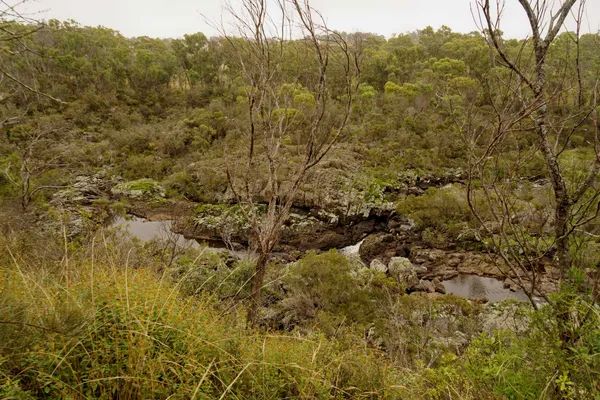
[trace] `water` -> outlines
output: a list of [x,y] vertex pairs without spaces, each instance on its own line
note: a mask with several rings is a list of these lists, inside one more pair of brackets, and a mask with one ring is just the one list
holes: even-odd
[[132,216],[127,219],[119,216],[111,225],[113,227],[121,227],[125,230],[132,236],[137,238],[142,241],[149,241],[155,239],[176,241],[178,246],[182,247],[201,248],[200,244],[194,240],[187,239],[182,235],[172,232],[171,228],[173,224],[173,220],[151,221],[133,216]]
[[508,299],[515,299],[523,301],[529,301],[524,291],[520,289],[515,292],[503,287],[503,281],[492,278],[473,275],[459,275],[454,278],[442,282],[448,294],[452,294],[466,298],[485,299],[491,302],[496,302]]
[[162,240],[175,241],[178,246],[185,248],[206,249],[214,251],[221,251],[226,250],[241,259],[252,259],[254,255],[250,250],[242,250],[232,251],[227,248],[224,243],[213,241],[200,243],[195,240],[185,238],[183,235],[176,233],[171,230],[174,221],[170,220],[152,221],[130,215],[128,218],[119,217],[109,226],[114,227],[120,227],[126,231],[132,236],[137,238],[142,241],[149,241],[155,239]]
[[364,241],[364,239],[359,242],[353,245],[347,246],[338,250],[338,252],[342,254],[347,256],[354,255],[358,255],[359,253],[359,249],[360,247]]
[[[492,278],[473,275],[459,275],[451,279],[442,282],[447,293],[452,294],[466,298],[479,299],[486,299],[491,302],[497,302],[509,299],[515,299],[523,301],[529,301],[524,291],[520,289],[514,292],[509,289],[503,287],[503,281]],[[360,246],[365,241],[363,240],[355,244],[337,250],[342,254],[348,256],[358,255]]]

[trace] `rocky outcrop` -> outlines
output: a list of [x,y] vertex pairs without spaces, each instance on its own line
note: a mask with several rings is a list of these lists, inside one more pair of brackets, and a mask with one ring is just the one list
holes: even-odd
[[52,206],[58,209],[62,214],[60,223],[51,219],[43,222],[49,230],[61,232],[62,228],[61,224],[65,224],[68,237],[74,237],[84,232],[86,228],[86,220],[93,219],[97,220],[105,217],[109,217],[112,209],[106,206],[109,202],[109,192],[111,187],[118,183],[120,178],[111,176],[106,170],[102,170],[93,175],[83,175],[75,177],[72,185],[55,193],[51,201]]
[[[292,212],[282,227],[280,240],[275,252],[292,251],[327,250],[333,248],[341,248],[351,245],[360,241],[366,236],[373,233],[387,230],[389,222],[393,220],[394,210],[378,209],[371,209],[365,214],[350,216],[337,214],[326,210],[293,208]],[[198,206],[195,211],[195,215],[184,224],[180,224],[175,228],[186,236],[204,240],[220,240],[224,236],[231,240],[242,243],[249,243],[251,236],[251,227],[246,217],[246,213],[238,205],[218,204],[207,204]],[[265,207],[259,204],[256,211],[258,215],[265,214]]]
[[394,257],[408,257],[410,254],[410,241],[398,235],[387,233],[379,233],[366,237],[359,249],[359,253],[363,261],[367,264],[371,263],[372,260],[377,259],[386,264]]
[[151,179],[140,179],[140,180],[125,182],[119,184],[112,188],[111,193],[116,196],[122,196],[138,200],[154,200],[163,199],[165,196],[165,189],[157,182]]
[[74,182],[71,186],[57,192],[53,196],[52,203],[66,206],[85,205],[89,205],[102,198],[106,198],[111,187],[117,183],[119,178],[109,177],[107,171],[103,170],[91,176],[84,175],[75,177]]

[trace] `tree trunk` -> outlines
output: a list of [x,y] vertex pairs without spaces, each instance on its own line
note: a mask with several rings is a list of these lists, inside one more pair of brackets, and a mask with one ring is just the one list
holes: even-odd
[[30,174],[24,166],[21,169],[21,201],[22,211],[26,211],[30,201],[30,178],[31,180]]
[[255,326],[258,318],[258,311],[261,304],[261,291],[264,281],[269,255],[269,253],[261,250],[256,265],[255,275],[254,275],[252,284],[251,301],[248,309],[247,320],[248,325]]
[[568,230],[568,220],[571,206],[566,184],[556,156],[549,141],[548,124],[548,108],[546,92],[545,59],[546,53],[546,49],[541,47],[536,50],[536,82],[534,91],[539,107],[537,111],[538,115],[535,119],[536,129],[540,142],[540,148],[543,154],[553,187],[555,202],[555,238],[556,246],[555,265],[562,272],[563,278],[571,263],[571,258],[569,252],[569,241],[567,236]]

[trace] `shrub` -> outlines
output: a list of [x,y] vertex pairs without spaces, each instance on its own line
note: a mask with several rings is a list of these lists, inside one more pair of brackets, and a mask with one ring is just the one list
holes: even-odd
[[[447,241],[454,241],[462,231],[468,228],[473,217],[468,207],[465,191],[461,188],[456,186],[438,189],[434,188],[430,188],[421,196],[410,195],[398,204],[398,211],[407,216],[415,220],[417,228],[423,230],[431,230],[443,235]],[[430,231],[429,235],[433,235]]]
[[317,320],[321,329],[331,334],[342,324],[365,323],[372,320],[376,310],[377,295],[372,291],[368,284],[369,270],[360,271],[358,266],[343,255],[334,250],[321,254],[311,253],[290,267],[288,273],[284,279],[284,285],[286,289],[286,296],[280,304],[283,319],[287,325],[305,324]]
[[187,295],[197,295],[208,292],[222,300],[241,299],[247,298],[250,293],[251,280],[254,270],[254,264],[250,262],[237,261],[226,251],[215,252],[210,250],[202,249],[200,254],[181,258],[176,261],[175,265],[170,271],[171,276],[177,281],[183,293]]
[[139,179],[141,180],[132,181],[119,184],[114,187],[111,191],[115,194],[138,199],[146,199],[161,198],[165,196],[164,188],[157,182],[151,179]]

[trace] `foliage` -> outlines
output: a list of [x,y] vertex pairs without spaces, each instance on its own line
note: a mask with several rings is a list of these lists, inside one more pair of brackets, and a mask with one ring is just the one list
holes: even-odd
[[439,189],[433,188],[428,189],[423,195],[419,196],[410,195],[398,204],[398,211],[407,216],[415,220],[416,226],[422,230],[432,230],[444,236],[441,242],[453,242],[457,240],[460,234],[469,228],[469,222],[472,219],[464,191],[459,187],[453,186]]
[[215,302],[208,297],[192,298],[184,295],[164,277],[159,277],[149,269],[131,269],[113,262],[121,257],[118,247],[108,243],[109,248],[99,249],[93,265],[80,258],[77,268],[49,276],[30,264],[25,272],[9,265],[1,269],[0,323],[0,387],[3,394],[31,398],[54,398],[77,397],[146,399],[172,397],[178,398],[253,397],[258,393],[261,397],[344,398],[348,396],[364,398],[394,398],[399,392],[393,386],[395,374],[375,351],[354,347],[342,347],[317,335],[303,338],[247,331],[240,315],[220,316]]
[[126,182],[116,185],[112,190],[114,194],[121,195],[137,199],[151,199],[165,196],[163,187],[159,183],[151,179],[141,179],[139,180]]
[[287,292],[280,305],[285,323],[290,326],[316,321],[321,329],[331,334],[342,325],[347,324],[364,323],[373,319],[376,312],[376,304],[379,296],[369,286],[369,278],[373,278],[368,270],[360,270],[360,266],[335,250],[321,254],[311,253],[290,267],[282,281]]

